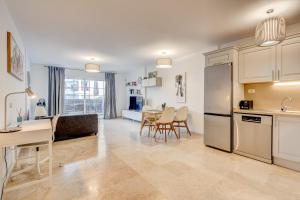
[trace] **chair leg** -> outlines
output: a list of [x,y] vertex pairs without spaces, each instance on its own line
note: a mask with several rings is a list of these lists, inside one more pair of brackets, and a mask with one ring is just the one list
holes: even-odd
[[168,131],[168,135],[169,135],[171,131],[171,127]]
[[[167,143],[167,133],[165,128],[164,135],[165,133],[165,143]],[[166,124],[165,127],[166,128]]]
[[175,134],[177,139],[179,139],[179,138],[173,125],[174,124],[170,124],[172,131],[174,131]]
[[39,161],[40,159],[40,154],[39,147],[36,147],[36,166],[38,174],[41,175],[40,165]]
[[144,126],[146,122],[144,120],[141,125],[140,132],[140,137],[142,135],[142,131]]
[[148,132],[148,138],[150,135],[151,125],[149,125]]
[[184,121],[184,123],[186,127],[188,133],[191,137],[191,133],[188,127],[187,122],[188,121]]
[[20,163],[18,160],[18,156],[17,152],[18,148],[16,146],[15,149],[15,161],[17,169],[20,169],[21,168]]
[[156,135],[159,129],[159,125],[156,125],[156,128],[155,133],[153,137],[156,138]]

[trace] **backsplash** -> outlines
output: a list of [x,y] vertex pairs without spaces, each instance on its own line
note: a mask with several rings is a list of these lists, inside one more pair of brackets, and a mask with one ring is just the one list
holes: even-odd
[[[253,100],[254,104],[254,109],[264,109],[279,110],[281,106],[281,102],[283,98],[288,96],[293,98],[292,102],[287,104],[289,108],[287,109],[292,110],[300,110],[300,85],[283,85],[279,86],[272,83],[256,83],[252,84],[245,84],[244,87],[244,91],[245,99],[249,100]],[[248,90],[251,89],[255,89],[255,93],[249,93]]]

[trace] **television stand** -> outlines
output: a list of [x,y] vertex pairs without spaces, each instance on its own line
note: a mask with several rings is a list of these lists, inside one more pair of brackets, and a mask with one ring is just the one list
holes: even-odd
[[142,113],[141,111],[131,110],[122,110],[122,118],[127,119],[128,119],[136,121],[141,122],[142,118]]

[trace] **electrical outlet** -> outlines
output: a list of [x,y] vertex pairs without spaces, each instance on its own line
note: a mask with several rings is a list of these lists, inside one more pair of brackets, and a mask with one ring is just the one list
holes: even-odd
[[248,89],[248,93],[250,94],[254,94],[256,92],[255,89]]

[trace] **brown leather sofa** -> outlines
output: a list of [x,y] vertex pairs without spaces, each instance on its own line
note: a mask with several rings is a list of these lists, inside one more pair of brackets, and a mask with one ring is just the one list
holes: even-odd
[[98,133],[98,115],[96,114],[87,114],[83,115],[64,115],[59,117],[56,128],[55,135],[55,141],[63,140],[80,137],[93,135]]

